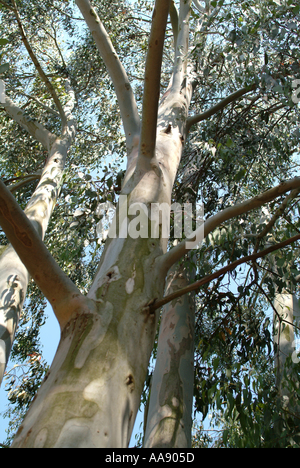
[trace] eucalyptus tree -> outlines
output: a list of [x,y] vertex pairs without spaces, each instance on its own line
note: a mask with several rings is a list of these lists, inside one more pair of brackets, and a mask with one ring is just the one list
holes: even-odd
[[[249,333],[241,326],[228,327],[230,311],[235,318],[259,329],[261,317],[245,307],[234,307],[254,292],[249,300],[266,293],[260,281],[259,260],[300,240],[297,217],[284,219],[286,209],[278,210],[285,196],[292,203],[297,199],[300,183],[293,157],[299,145],[298,115],[299,40],[298,33],[299,7],[289,2],[224,2],[188,0],[126,3],[112,2],[110,13],[103,1],[76,0],[76,6],[58,2],[32,3],[0,0],[2,19],[12,30],[7,47],[15,52],[9,71],[5,71],[6,95],[2,107],[11,120],[5,122],[6,126],[18,124],[27,133],[20,143],[31,150],[35,148],[40,164],[31,163],[30,171],[42,170],[40,182],[31,197],[27,190],[19,205],[4,183],[0,184],[0,224],[11,244],[1,256],[3,276],[1,298],[5,297],[4,308],[2,348],[6,362],[30,275],[50,303],[61,327],[61,340],[53,362],[13,442],[13,447],[122,447],[128,445],[144,385],[162,306],[191,291],[199,290],[198,327],[206,312],[211,336],[203,340],[203,330],[199,329],[197,349],[202,352],[195,364],[211,360],[215,371],[246,350],[249,354]],[[59,265],[62,255],[53,236],[45,245],[43,240],[55,203],[63,218],[65,203],[79,204],[78,191],[83,198],[91,198],[90,208],[74,213],[72,224],[77,230],[78,247],[74,233],[67,239],[81,258],[92,240],[82,221],[94,232],[97,207],[101,201],[115,202],[115,192],[120,196],[111,230],[99,257],[96,251],[87,257],[93,281],[81,272],[78,279],[67,260],[63,268]],[[153,217],[152,207],[161,208],[185,201],[188,192],[197,198],[201,193],[205,208],[205,221],[189,237],[172,246],[165,235],[164,216]],[[197,281],[170,294],[164,292],[165,280],[169,270],[205,237],[205,242],[197,252]],[[99,190],[93,190],[93,179],[87,170],[95,168],[106,148],[115,153],[126,153],[127,163],[121,188],[121,172],[116,179],[102,177]],[[250,267],[236,297],[226,290],[227,303],[224,308],[224,277],[244,263]],[[182,365],[186,343],[183,330],[176,343],[179,362],[170,354],[170,368],[162,366],[158,355],[157,363],[158,375]],[[196,382],[196,404],[203,412],[204,390],[198,371]],[[150,407],[162,407],[168,416],[172,409],[161,403],[159,391],[150,393]],[[152,431],[144,444],[162,446],[166,436]],[[64,27],[71,53],[67,54],[58,41]],[[229,356],[223,349],[232,334],[239,340],[238,346],[232,341]],[[63,177],[70,192],[58,201]],[[273,220],[262,220],[261,208],[267,206]],[[18,80],[27,80],[27,88],[20,91]],[[241,425],[245,428],[245,412],[239,411]],[[23,55],[24,46],[31,60],[29,66]],[[71,40],[77,26],[80,40]],[[171,430],[175,441],[178,428],[176,423]],[[161,375],[162,382],[174,382],[166,375]],[[221,348],[223,361],[214,359]],[[176,401],[178,405],[190,409],[186,402]],[[214,349],[202,347],[208,342],[215,345]],[[18,95],[18,103],[14,103],[9,96]],[[85,36],[84,26],[88,26],[91,35]],[[47,53],[50,42],[55,54]],[[276,220],[285,220],[278,230]],[[181,387],[181,372],[175,373]],[[78,178],[72,180],[75,165]],[[29,200],[24,212],[20,206]],[[275,278],[266,283],[272,288]],[[60,229],[52,226],[53,235]]]

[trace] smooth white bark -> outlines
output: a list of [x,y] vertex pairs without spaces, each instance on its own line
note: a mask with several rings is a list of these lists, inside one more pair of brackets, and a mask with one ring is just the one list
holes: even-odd
[[[20,109],[12,103],[10,99],[6,97],[5,108],[9,115],[49,150],[49,156],[41,175],[40,181],[31,198],[25,210],[26,215],[38,233],[41,239],[43,239],[61,187],[63,174],[68,150],[74,140],[76,132],[76,124],[71,113],[75,103],[74,94],[67,81],[66,88],[70,98],[64,107],[66,122],[61,138],[57,138],[38,123],[27,120]],[[2,381],[5,368],[7,364],[15,333],[26,294],[29,278],[29,274],[19,256],[10,245],[0,256],[0,327],[1,357],[2,361],[0,371],[0,382]],[[39,251],[37,245],[29,256],[30,263],[37,267],[40,261]],[[18,216],[12,222],[18,224]]]
[[128,154],[131,154],[134,144],[134,139],[139,134],[140,128],[140,120],[133,92],[125,70],[119,59],[108,34],[97,13],[91,4],[89,0],[76,0],[76,3],[81,12],[94,39],[99,52],[103,59],[108,71],[114,85],[120,109],[126,137]]
[[17,123],[24,129],[35,139],[41,143],[47,151],[49,151],[56,137],[56,136],[49,131],[41,124],[35,120],[30,120],[26,117],[21,109],[7,96],[5,96],[5,102],[0,104],[4,107],[8,115]]

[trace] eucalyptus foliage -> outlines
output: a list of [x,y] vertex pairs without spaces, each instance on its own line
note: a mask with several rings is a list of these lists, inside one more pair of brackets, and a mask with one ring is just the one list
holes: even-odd
[[[173,201],[182,202],[192,198],[194,202],[203,201],[206,219],[229,207],[256,196],[285,180],[299,175],[300,114],[295,84],[300,78],[300,7],[295,1],[230,1],[193,2],[190,23],[189,75],[193,80],[194,91],[188,119],[190,130],[172,195]],[[298,295],[299,242],[264,257],[242,264],[199,287],[196,295],[194,412],[195,420],[205,420],[210,414],[217,438],[209,438],[202,428],[195,431],[194,446],[251,447],[275,447],[299,446],[298,365],[293,365],[293,376],[287,376],[286,385],[291,388],[293,410],[283,407],[275,384],[273,335],[272,331],[273,301],[276,293],[284,291]],[[126,142],[117,99],[109,74],[81,15],[73,1],[19,1],[17,5],[27,37],[44,71],[62,102],[67,100],[64,82],[68,78],[77,98],[73,113],[77,123],[77,137],[68,154],[60,195],[48,228],[45,243],[54,258],[83,294],[88,292],[105,243],[99,238],[97,226],[102,216],[96,207],[109,201],[116,206],[125,171]],[[299,234],[299,189],[288,200],[285,194],[261,207],[226,221],[213,230],[195,252],[196,282],[226,266]],[[11,2],[0,0],[0,78],[5,81],[7,95],[22,109],[29,120],[37,120],[53,133],[60,132],[57,112],[50,94],[25,50]],[[42,346],[37,335],[44,322],[45,298],[31,283],[16,338],[7,375],[10,425],[8,441],[10,441],[48,369],[42,357]],[[136,98],[138,109],[142,109],[145,63],[151,24],[153,1],[108,1],[96,0],[93,3],[127,72]],[[28,181],[13,193],[23,209],[30,199],[47,156],[46,150],[0,108],[0,174],[7,186]],[[161,78],[162,95],[167,91],[174,59],[174,37],[170,21],[167,26]],[[241,88],[244,94],[215,109],[216,105]],[[0,230],[0,242],[4,247],[8,241]],[[21,373],[15,376],[13,365],[20,367]],[[36,181],[29,178],[30,174],[37,174]],[[143,401],[149,390],[147,381]]]

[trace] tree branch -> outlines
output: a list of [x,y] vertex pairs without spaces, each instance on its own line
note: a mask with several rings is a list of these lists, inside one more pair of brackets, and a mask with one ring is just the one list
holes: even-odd
[[145,70],[143,105],[140,145],[140,156],[151,159],[155,156],[157,124],[158,108],[159,104],[160,84],[162,59],[166,27],[170,8],[170,0],[156,0],[153,13],[151,30],[146,61]]
[[55,103],[62,120],[62,126],[64,126],[66,118],[63,109],[62,105],[58,97],[54,88],[46,75],[43,70],[39,62],[30,45],[25,33],[19,13],[16,5],[15,0],[12,0],[14,11],[19,28],[21,34],[22,40],[29,55],[41,78],[45,84],[49,92]]
[[60,117],[59,113],[57,112],[53,109],[43,103],[37,98],[33,96],[27,94],[21,90],[10,88],[10,89],[16,93],[26,97],[30,100],[32,100],[34,101],[45,110],[50,113],[56,116],[56,117]]
[[290,238],[285,241],[276,244],[264,250],[254,254],[241,258],[213,273],[192,284],[173,293],[154,303],[153,305],[149,306],[151,314],[157,309],[163,306],[167,303],[185,294],[200,288],[202,286],[234,269],[241,264],[256,260],[265,256],[275,251],[283,248],[295,242],[300,239],[300,234],[298,234]]
[[119,105],[125,133],[126,137],[128,154],[132,152],[133,141],[134,137],[139,134],[140,126],[140,120],[134,95],[125,70],[119,59],[110,39],[100,19],[89,0],[76,0],[76,4],[80,10],[94,39],[99,52],[102,57],[107,68],[115,88]]
[[198,0],[193,0],[193,2],[197,10],[202,14],[206,13],[205,12],[205,8],[201,6]]
[[10,242],[23,263],[34,280],[51,304],[60,324],[65,322],[64,310],[57,305],[64,303],[70,296],[74,297],[82,294],[73,283],[64,273],[46,248],[41,238],[30,221],[22,210],[9,190],[0,178],[0,224]]
[[41,171],[38,173],[30,174],[16,178],[17,179],[23,179],[13,184],[8,186],[8,188],[12,194],[14,192],[25,185],[29,184],[29,183],[39,179],[41,178],[42,171]]
[[172,79],[172,93],[181,93],[183,84],[185,78],[187,78],[187,63],[189,47],[189,19],[191,11],[191,4],[192,0],[181,0],[180,3],[178,35],[176,47],[176,51],[174,65],[174,69]]
[[35,120],[31,120],[25,116],[22,110],[9,98],[5,95],[5,102],[1,104],[13,120],[17,123],[24,129],[32,136],[37,140],[49,151],[50,147],[56,136],[53,134],[37,121]]
[[179,17],[177,8],[174,2],[174,0],[171,0],[170,5],[170,16],[172,27],[173,34],[174,40],[174,44],[175,54],[176,52],[177,44],[179,29]]
[[204,120],[214,115],[225,107],[229,104],[235,101],[241,97],[257,88],[257,84],[250,85],[252,86],[241,88],[240,90],[236,91],[222,100],[217,104],[208,110],[202,113],[188,118],[187,121],[187,132],[191,127],[191,126]]
[[14,12],[14,11],[13,7],[12,7],[5,2],[4,0],[0,0],[0,4],[1,4],[10,11]]
[[217,227],[224,222],[255,209],[275,199],[289,191],[300,188],[300,177],[295,178],[290,180],[284,181],[280,184],[272,188],[257,196],[243,202],[227,208],[206,220],[202,226],[196,230],[194,236],[186,241],[180,243],[158,259],[161,268],[165,270],[165,274],[170,269],[172,265],[186,254],[191,249],[187,247],[187,242],[190,244],[194,243],[194,249],[203,239],[204,234],[204,238]]

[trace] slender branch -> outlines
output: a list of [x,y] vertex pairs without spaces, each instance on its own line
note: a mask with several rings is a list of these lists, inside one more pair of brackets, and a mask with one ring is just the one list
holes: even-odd
[[20,181],[8,186],[8,188],[12,194],[14,192],[25,185],[26,185],[36,180],[39,180],[41,177],[41,172],[42,174],[41,170],[39,173],[32,174],[28,174],[28,175],[21,178],[24,180],[20,180]]
[[171,0],[170,5],[170,16],[172,27],[173,34],[174,40],[174,48],[176,52],[177,44],[179,29],[179,17],[177,8],[174,2],[174,0]]
[[131,153],[134,137],[139,134],[140,124],[140,120],[137,107],[132,88],[125,70],[100,19],[89,0],[76,0],[76,4],[80,10],[93,37],[99,52],[103,59],[115,88],[119,105],[127,142],[127,152]]
[[204,12],[205,14],[205,8],[201,6],[198,0],[193,0],[193,2],[196,8],[199,12],[203,14]]
[[36,230],[4,183],[0,180],[0,224],[10,242],[28,271],[49,301],[57,315],[58,322],[63,323],[65,311],[56,306],[63,303],[71,296],[82,295],[73,282],[64,273],[46,248],[41,238]]
[[54,36],[53,36],[46,30],[45,29],[46,34],[48,34],[53,40],[55,44],[62,62],[63,67],[66,68],[67,68],[67,66],[57,40],[57,33],[53,24],[52,22],[52,27],[54,34]]
[[151,311],[152,312],[157,309],[161,307],[167,303],[185,294],[200,288],[202,286],[234,269],[241,264],[256,260],[265,256],[275,251],[283,248],[295,242],[300,239],[300,234],[298,234],[280,243],[278,243],[264,250],[259,252],[239,259],[215,272],[190,285],[175,292],[154,303],[153,305],[149,306]]
[[9,10],[13,12],[14,12],[14,11],[13,7],[12,7],[5,2],[4,0],[0,0],[0,4],[2,5]]
[[235,101],[246,94],[256,89],[258,85],[254,84],[250,86],[239,89],[241,90],[236,91],[228,96],[222,100],[217,104],[206,111],[202,113],[188,118],[187,123],[187,129],[190,130],[191,126],[204,120],[214,115],[225,107],[229,104]]
[[140,147],[140,156],[152,159],[155,154],[157,123],[159,101],[161,70],[165,33],[170,7],[170,0],[156,0],[152,19],[152,23],[149,42],[145,68],[145,74],[142,117]]
[[50,93],[50,94],[54,101],[61,117],[63,125],[64,127],[65,121],[65,116],[62,105],[59,99],[53,86],[44,72],[35,54],[32,49],[26,36],[20,16],[16,5],[15,0],[12,0],[13,5],[16,18],[19,28],[21,34],[22,40],[28,53],[40,76]]
[[21,126],[31,135],[37,140],[48,150],[56,137],[54,134],[53,134],[37,121],[35,120],[31,120],[25,116],[22,110],[9,98],[5,95],[5,102],[1,104],[13,120]]
[[16,93],[28,98],[29,100],[33,100],[34,101],[45,110],[50,113],[51,113],[57,117],[59,117],[59,113],[57,112],[53,109],[43,103],[37,98],[33,96],[27,94],[21,90],[13,89],[15,88],[9,88]]
[[[217,227],[224,222],[255,209],[277,198],[287,192],[291,190],[300,188],[300,177],[296,177],[296,178],[285,181],[257,196],[243,202],[227,208],[206,220],[203,225],[196,230],[193,238],[188,239],[188,243],[190,244],[194,243],[194,248],[196,248],[199,243],[211,232]],[[163,269],[167,272],[173,264],[185,255],[190,249],[187,245],[187,241],[183,241],[169,251],[158,259]]]

